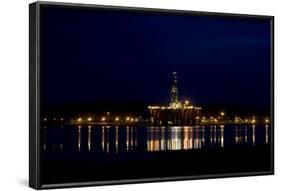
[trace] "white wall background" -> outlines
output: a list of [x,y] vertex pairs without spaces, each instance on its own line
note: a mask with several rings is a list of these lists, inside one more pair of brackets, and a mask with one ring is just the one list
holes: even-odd
[[[2,0],[0,3],[0,190],[6,191],[13,190],[31,190],[27,187],[28,183],[28,80],[28,5],[32,0]],[[147,7],[192,10],[218,12],[275,15],[275,21],[275,98],[275,120],[275,150],[276,172],[276,176],[266,176],[204,180],[158,183],[137,184],[127,185],[80,188],[70,189],[73,190],[94,190],[105,191],[110,190],[119,191],[134,190],[138,191],[149,190],[225,190],[231,191],[244,190],[280,190],[281,185],[280,164],[280,132],[279,128],[281,117],[278,112],[281,103],[278,99],[281,95],[280,88],[277,84],[281,83],[281,77],[277,74],[281,72],[280,63],[280,49],[281,19],[281,3],[277,0],[197,0],[190,1],[188,0],[64,0],[70,2],[96,4],[117,5]]]

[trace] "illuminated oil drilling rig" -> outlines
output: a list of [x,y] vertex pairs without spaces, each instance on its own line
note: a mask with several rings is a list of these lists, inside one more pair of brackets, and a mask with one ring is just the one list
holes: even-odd
[[170,104],[167,106],[148,106],[150,116],[149,119],[150,125],[186,125],[199,124],[200,122],[201,111],[201,107],[196,107],[192,105],[187,101],[189,100],[181,101],[179,99],[179,93],[177,85],[178,85],[177,74],[177,72],[173,72],[173,78],[172,87],[170,93]]

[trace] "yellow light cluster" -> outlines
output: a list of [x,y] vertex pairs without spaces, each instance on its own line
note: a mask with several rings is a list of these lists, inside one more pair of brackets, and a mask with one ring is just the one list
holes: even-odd
[[156,110],[159,109],[163,110],[168,109],[194,109],[199,110],[203,109],[201,107],[197,107],[190,105],[189,106],[185,105],[181,105],[181,103],[176,104],[175,102],[174,104],[173,104],[170,106],[148,106],[148,109]]
[[269,119],[265,119],[265,123],[269,123],[270,122]]
[[148,109],[160,109],[160,106],[148,106]]
[[[82,117],[79,117],[75,120],[79,123],[86,122],[91,122],[95,119],[92,117],[85,118],[85,120],[84,122]],[[130,117],[126,116],[128,117],[124,117],[124,119],[128,122],[137,122],[138,120],[138,118]],[[108,118],[104,116],[100,118],[100,121],[104,122],[104,120],[105,122]],[[121,121],[121,118],[118,116],[117,115],[114,119],[116,122]],[[61,117],[61,121],[63,120]]]

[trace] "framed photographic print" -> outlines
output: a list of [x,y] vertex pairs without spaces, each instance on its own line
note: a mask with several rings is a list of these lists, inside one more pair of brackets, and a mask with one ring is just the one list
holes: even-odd
[[123,7],[47,2],[30,3],[30,167],[29,183],[31,188],[40,189],[66,187],[148,182],[258,175],[274,174],[273,148],[274,96],[273,91],[273,16],[250,15]]

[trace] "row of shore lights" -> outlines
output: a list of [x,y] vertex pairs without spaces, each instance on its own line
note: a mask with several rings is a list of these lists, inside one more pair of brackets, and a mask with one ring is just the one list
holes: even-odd
[[[49,120],[57,121],[64,121],[64,118],[52,118]],[[43,118],[43,121],[48,121],[48,120],[45,116],[45,118]]]
[[[211,116],[210,119],[214,121],[214,122],[218,122],[218,119],[215,118]],[[220,116],[223,117],[225,116],[225,113],[224,112],[220,112]],[[203,116],[201,122],[205,122],[206,117]],[[219,117],[218,117],[219,119],[221,118]]]
[[[137,118],[127,117],[126,116],[126,121],[129,122],[138,122],[138,119]],[[78,124],[79,123],[83,122],[83,120],[80,116],[77,120]],[[87,120],[87,122],[89,122],[93,121],[93,118],[92,117],[88,117]],[[115,121],[117,122],[121,120],[121,118],[119,117],[115,117]],[[106,121],[107,118],[105,117],[101,117],[100,121]]]
[[[253,115],[252,119],[248,120],[250,119],[245,119],[245,122],[250,122],[254,124],[255,122],[256,124],[256,117],[254,116]],[[211,116],[210,119],[214,121],[214,122],[218,122],[219,121],[215,118]],[[220,116],[223,117],[225,116],[225,113],[224,112],[220,112]],[[266,118],[265,121],[265,123],[269,123],[270,122],[268,118]],[[235,122],[240,120],[238,119],[241,117],[235,117]],[[205,117],[203,117],[202,122],[205,122]]]

